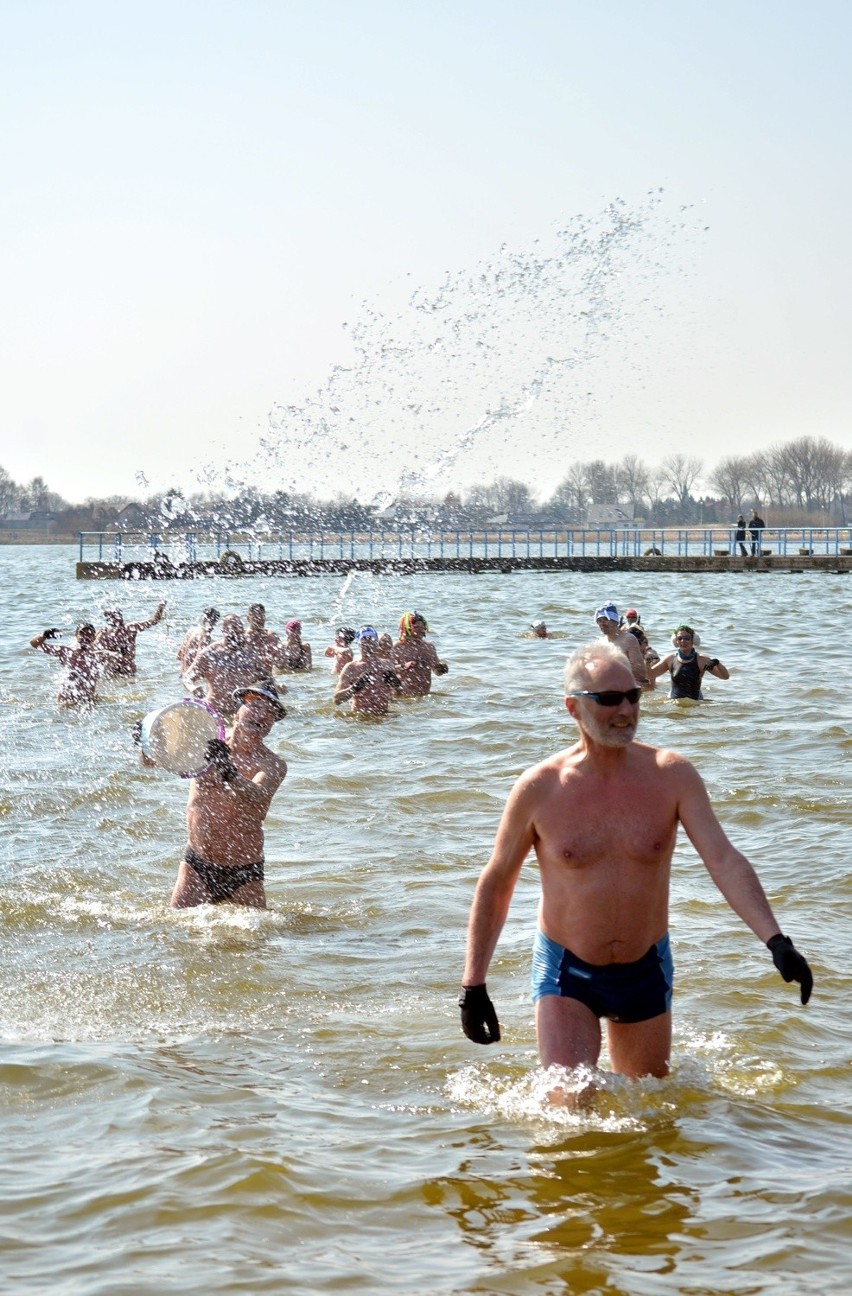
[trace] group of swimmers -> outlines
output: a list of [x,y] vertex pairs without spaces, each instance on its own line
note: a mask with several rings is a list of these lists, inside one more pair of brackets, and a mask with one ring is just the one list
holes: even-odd
[[152,616],[143,621],[128,623],[119,609],[109,609],[104,612],[104,626],[98,629],[91,623],[83,623],[74,631],[74,645],[56,643],[64,632],[54,627],[45,630],[30,641],[30,645],[58,659],[65,670],[56,697],[63,705],[90,706],[96,701],[98,679],[104,678],[129,678],[137,673],[136,650],[136,636],[161,621],[167,605],[164,601],[159,603]]
[[[630,663],[637,684],[647,690],[654,689],[658,678],[668,673],[670,677],[670,697],[674,699],[702,700],[702,679],[706,673],[726,681],[730,673],[719,658],[700,653],[700,638],[690,625],[681,622],[671,633],[672,651],[661,657],[650,643],[641,622],[641,617],[635,608],[628,608],[622,617],[615,603],[609,601],[595,611],[595,621],[602,635],[625,655]],[[547,639],[556,637],[542,618],[531,622],[529,637]]]

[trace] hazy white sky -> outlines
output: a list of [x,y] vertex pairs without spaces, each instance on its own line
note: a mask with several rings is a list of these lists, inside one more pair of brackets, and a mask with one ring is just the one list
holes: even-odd
[[852,383],[848,358],[852,305],[849,245],[852,10],[846,1],[518,0],[150,0],[144,7],[115,0],[3,0],[0,60],[0,464],[19,482],[39,475],[68,499],[178,486],[189,492],[225,471],[268,487],[379,496],[401,480],[439,490],[508,474],[551,489],[572,459],[640,453],[651,464],[677,449],[712,463],[800,434],[820,435],[852,447]]

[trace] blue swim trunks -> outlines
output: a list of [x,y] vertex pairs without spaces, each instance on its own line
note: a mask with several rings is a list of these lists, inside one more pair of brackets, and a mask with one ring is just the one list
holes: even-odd
[[531,980],[532,999],[534,1003],[543,996],[554,995],[575,999],[585,1004],[596,1016],[623,1023],[633,1023],[651,1019],[668,1011],[671,1004],[674,971],[669,936],[665,935],[635,962],[594,965],[585,962],[538,930],[533,945]]

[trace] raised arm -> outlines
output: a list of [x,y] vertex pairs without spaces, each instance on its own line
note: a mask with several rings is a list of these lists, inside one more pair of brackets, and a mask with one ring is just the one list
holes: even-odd
[[163,618],[166,607],[166,601],[161,601],[154,613],[148,620],[134,623],[128,628],[136,632],[140,632],[150,628],[157,623]]

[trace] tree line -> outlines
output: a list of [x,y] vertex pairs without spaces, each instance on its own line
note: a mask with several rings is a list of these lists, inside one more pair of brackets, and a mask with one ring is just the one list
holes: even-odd
[[119,497],[89,498],[81,505],[69,505],[39,477],[21,487],[0,467],[0,517],[27,512],[52,516],[57,533],[107,529],[123,514],[129,529],[170,530],[202,529],[276,531],[315,529],[341,530],[412,525],[440,525],[464,528],[496,523],[537,526],[585,524],[595,506],[610,506],[646,526],[728,523],[754,505],[776,525],[847,525],[852,487],[852,453],[823,438],[801,437],[748,455],[727,457],[705,472],[703,460],[677,452],[651,467],[633,453],[614,463],[599,459],[573,462],[552,494],[541,500],[527,483],[507,476],[439,497],[401,493],[391,507],[382,511],[341,494],[321,500],[308,493],[261,492],[250,486],[231,496],[198,493],[188,496],[175,489],[134,502]]

